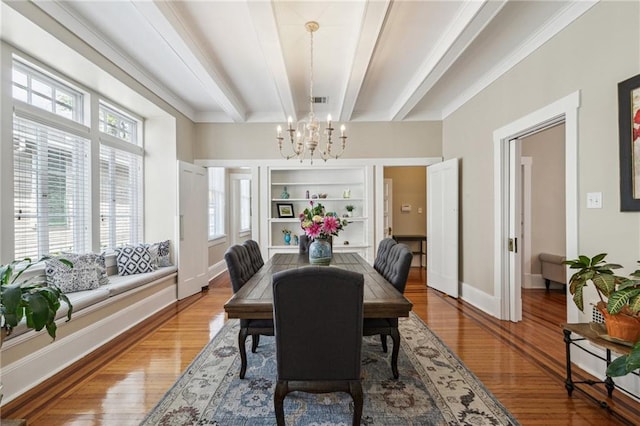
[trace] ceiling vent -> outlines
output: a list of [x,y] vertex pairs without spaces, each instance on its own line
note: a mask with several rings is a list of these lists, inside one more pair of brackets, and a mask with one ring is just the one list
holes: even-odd
[[328,97],[312,97],[311,99],[312,103],[317,104],[327,104],[328,102]]

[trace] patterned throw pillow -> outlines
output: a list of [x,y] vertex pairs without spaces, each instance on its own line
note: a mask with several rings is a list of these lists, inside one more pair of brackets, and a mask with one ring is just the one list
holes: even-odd
[[45,261],[45,271],[47,282],[60,288],[63,293],[68,293],[94,289],[99,287],[98,273],[96,269],[96,255],[92,253],[79,255],[79,254],[66,253],[59,257],[69,261],[73,264],[72,268],[66,265],[56,258],[49,259]]
[[148,246],[144,245],[139,245],[135,246],[127,246],[116,249],[116,261],[119,275],[131,275],[141,273],[151,272],[154,270],[151,253]]
[[109,284],[109,281],[106,269],[106,261],[104,253],[96,255],[95,264],[99,282],[100,285],[104,285]]
[[152,246],[158,246],[158,253],[157,266],[162,267],[171,266],[170,253],[170,240],[166,240],[161,242],[153,244]]

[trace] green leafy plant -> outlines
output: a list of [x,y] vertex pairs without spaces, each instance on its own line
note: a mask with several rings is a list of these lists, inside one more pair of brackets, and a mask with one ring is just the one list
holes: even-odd
[[[38,276],[19,281],[18,279],[30,268],[49,258],[45,256],[36,261],[26,258],[22,260],[17,260],[5,265],[0,265],[0,327],[9,335],[22,319],[26,318],[26,326],[40,332],[45,326],[48,333],[55,340],[57,327],[55,323],[55,316],[63,301],[68,305],[67,322],[71,319],[73,307],[66,295],[57,287],[38,280]],[[68,266],[73,267],[72,263],[65,259],[58,259]]]
[[[569,289],[575,304],[580,310],[584,312],[583,290],[590,280],[593,283],[600,299],[602,305],[606,305],[607,312],[612,315],[619,314],[640,317],[640,279],[640,268],[629,275],[631,278],[615,275],[613,270],[623,268],[618,264],[605,262],[606,253],[601,253],[592,258],[582,255],[577,259],[564,261],[570,268],[579,270],[571,276]],[[640,341],[637,341],[628,355],[624,355],[617,358],[608,366],[606,374],[611,377],[623,376],[635,370],[640,368]]]
[[355,208],[355,206],[351,205],[346,205],[345,208],[348,212],[352,212]]

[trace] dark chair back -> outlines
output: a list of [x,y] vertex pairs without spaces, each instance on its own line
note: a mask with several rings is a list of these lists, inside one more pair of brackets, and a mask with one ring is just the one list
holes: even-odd
[[274,324],[276,340],[278,380],[296,381],[333,380],[360,380],[361,352],[363,313],[363,274],[336,268],[310,266],[276,273],[273,277]]
[[411,249],[406,244],[394,244],[390,249],[382,270],[377,271],[382,275],[401,293],[404,293],[405,288],[413,257]]
[[264,262],[259,245],[256,241],[252,240],[246,240],[243,244],[247,249],[254,271],[254,273],[258,271],[263,265],[264,267]]
[[398,243],[392,238],[385,238],[379,243],[377,252],[376,257],[374,263],[374,269],[379,272],[385,269],[387,263],[387,259],[390,251],[392,247]]
[[234,294],[236,293],[255,273],[247,247],[240,245],[233,245],[227,249],[224,256],[227,266]]
[[305,234],[303,234],[299,236],[299,254],[308,254],[308,248],[311,242],[310,238]]

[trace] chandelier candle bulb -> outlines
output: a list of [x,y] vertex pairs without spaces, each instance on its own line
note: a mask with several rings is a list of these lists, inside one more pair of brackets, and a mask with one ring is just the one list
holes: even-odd
[[340,127],[341,133],[341,137],[345,137],[345,132],[346,128],[345,125],[341,125],[341,129]]

